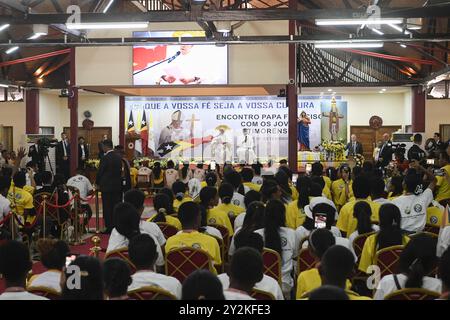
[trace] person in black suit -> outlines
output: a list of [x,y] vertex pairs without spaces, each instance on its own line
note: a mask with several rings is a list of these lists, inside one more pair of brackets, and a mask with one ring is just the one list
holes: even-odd
[[98,158],[101,160],[103,157],[105,153],[104,149],[103,148],[103,141],[108,140],[108,136],[106,134],[104,135],[103,136],[102,141],[98,142]]
[[131,189],[132,185],[131,184],[131,178],[130,171],[131,167],[129,162],[128,161],[125,156],[125,151],[123,146],[122,145],[119,145],[115,146],[114,151],[121,157],[122,163],[122,175],[123,193]]
[[83,169],[85,169],[85,163],[89,158],[89,148],[87,144],[85,144],[85,142],[84,137],[79,137],[78,142],[78,166]]
[[422,145],[423,138],[421,134],[415,134],[413,139],[414,145],[409,149],[407,154],[408,158],[409,161],[414,160],[420,161],[424,160],[426,156],[426,152],[422,149],[420,147],[421,143]]
[[69,142],[65,133],[61,133],[61,141],[57,143],[56,150],[56,172],[62,175],[63,175],[66,180],[70,177],[70,146]]
[[386,134],[383,134],[383,144],[380,150],[379,157],[377,165],[379,167],[386,167],[390,162],[394,153],[392,146],[392,141],[390,140],[390,136],[388,133],[384,133]]
[[357,154],[363,155],[363,148],[361,143],[357,141],[357,138],[355,134],[352,134],[351,137],[351,142],[348,143],[345,149],[346,150],[348,151],[348,156],[352,156],[359,155]]
[[120,203],[122,200],[123,185],[122,184],[122,161],[119,155],[113,151],[113,145],[112,141],[107,139],[102,142],[102,147],[105,153],[101,160],[96,178],[96,184],[99,188],[102,194],[103,215],[106,229],[102,232],[110,234],[114,226],[113,215],[113,210],[116,204]]

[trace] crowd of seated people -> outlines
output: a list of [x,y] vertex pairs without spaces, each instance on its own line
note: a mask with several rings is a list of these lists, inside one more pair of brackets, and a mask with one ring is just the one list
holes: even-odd
[[[123,201],[115,206],[113,213],[114,227],[108,239],[105,259],[80,255],[66,265],[66,257],[71,255],[70,249],[64,241],[59,240],[56,231],[36,243],[39,259],[47,271],[28,277],[31,261],[28,248],[20,239],[4,240],[0,247],[0,272],[3,276],[6,288],[0,299],[42,299],[32,288],[49,288],[63,299],[136,299],[143,290],[153,290],[173,299],[217,299],[250,300],[260,297],[261,292],[276,300],[290,299],[383,300],[404,289],[426,290],[433,298],[448,299],[450,271],[449,261],[450,227],[448,213],[445,206],[450,198],[450,167],[447,153],[441,153],[439,161],[444,173],[436,177],[436,171],[417,161],[411,161],[407,169],[391,175],[369,163],[352,169],[347,163],[336,169],[325,169],[321,163],[313,163],[311,174],[300,175],[294,185],[293,174],[283,161],[277,169],[273,166],[266,170],[260,165],[234,167],[229,164],[212,171],[201,164],[193,168],[186,164],[179,166],[169,160],[165,169],[158,162],[147,172],[151,177],[154,194],[148,194],[135,187],[124,193]],[[24,222],[36,217],[32,194],[57,193],[61,204],[72,196],[66,182],[48,172],[40,174],[39,183],[28,187],[25,173],[19,170],[12,177],[0,176],[0,214],[4,216],[8,199]],[[199,251],[209,262],[182,277],[170,271],[170,255],[186,248]],[[397,247],[397,267],[388,270],[372,285],[364,280],[365,288],[355,285],[356,278],[367,279],[381,263],[379,252]],[[74,290],[67,279],[71,276],[67,269],[71,264],[81,269],[80,289]],[[268,272],[266,262],[267,256],[279,257],[278,275]],[[87,196],[93,187],[79,188]],[[124,252],[126,259],[118,258],[117,252]],[[304,259],[311,261],[305,269]],[[150,217],[143,213],[151,211]]]

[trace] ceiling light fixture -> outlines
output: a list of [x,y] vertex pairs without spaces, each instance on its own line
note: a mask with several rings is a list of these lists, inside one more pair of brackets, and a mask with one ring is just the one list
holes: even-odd
[[402,30],[404,29],[400,27],[394,24],[388,24],[390,27],[398,31],[403,33],[404,32],[404,34],[408,35],[411,34],[408,30],[405,29],[406,30]]
[[44,33],[36,33],[34,34],[28,38],[26,39],[31,40],[32,40],[40,38],[42,36],[47,35]]
[[338,48],[336,49],[343,48],[380,48],[384,46],[384,42],[374,42],[364,43],[360,42],[354,43],[346,43],[340,42],[342,43],[316,43],[314,46],[319,49],[329,49]]
[[94,29],[138,29],[147,28],[149,24],[148,22],[108,22],[106,23],[68,23],[67,22],[66,27],[71,30]]
[[0,26],[0,31],[2,31],[10,27],[10,24],[4,24]]
[[373,28],[371,28],[372,31],[380,35],[384,35],[385,34],[381,31],[377,29]]
[[229,33],[231,30],[231,21],[217,21],[217,28],[216,28],[218,32],[225,33]]
[[407,46],[403,44],[401,44],[399,45],[403,48],[407,48]]
[[8,88],[9,86],[5,84],[0,84],[0,87],[4,88]]
[[20,48],[17,46],[15,46],[10,48],[6,51],[6,54],[10,54],[14,52]]
[[330,92],[334,91],[331,89],[326,90],[329,92]]
[[115,0],[110,0],[110,1],[106,7],[104,8],[103,13],[106,13],[109,9],[113,3],[114,1]]
[[400,24],[404,23],[402,18],[396,18],[392,19],[315,19],[316,25],[328,26],[332,26],[332,25],[336,26],[353,25],[372,25],[391,24],[395,25],[396,24]]

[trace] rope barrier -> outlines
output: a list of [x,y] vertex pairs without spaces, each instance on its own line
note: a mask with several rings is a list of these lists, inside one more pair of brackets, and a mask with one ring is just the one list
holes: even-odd
[[79,198],[82,202],[83,201],[87,202],[91,200],[95,197],[95,194],[92,195],[86,198],[82,198],[80,195]]
[[14,213],[10,212],[0,221],[0,225],[2,225],[8,221],[13,214]]
[[76,197],[76,195],[74,196],[70,199],[69,198],[68,202],[62,205],[54,204],[46,201],[46,204],[53,208],[65,208],[69,206]]

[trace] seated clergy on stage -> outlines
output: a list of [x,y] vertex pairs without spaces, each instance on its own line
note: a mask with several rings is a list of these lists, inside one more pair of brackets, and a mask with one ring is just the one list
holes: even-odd
[[248,128],[244,128],[243,131],[243,135],[239,137],[238,136],[237,145],[237,154],[239,163],[253,164],[256,159],[256,155],[254,151],[254,142],[253,138],[250,134],[250,130]]

